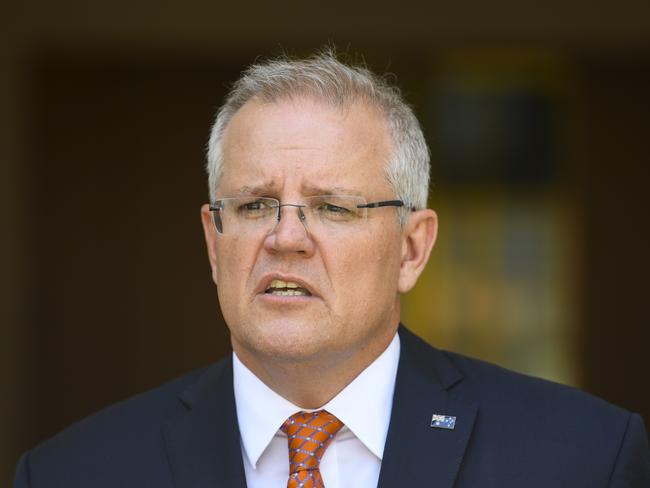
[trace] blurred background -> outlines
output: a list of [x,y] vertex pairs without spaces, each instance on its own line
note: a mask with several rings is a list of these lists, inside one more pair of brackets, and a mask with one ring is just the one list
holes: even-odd
[[0,279],[0,486],[9,486],[19,454],[84,415],[222,357],[230,349],[204,251],[198,208],[207,198],[203,153],[211,121],[229,83],[255,58],[285,52],[304,56],[327,41],[363,60],[376,72],[393,74],[423,124],[433,155],[433,182],[430,204],[440,215],[440,239],[418,288],[404,298],[404,321],[433,344],[480,357],[520,371],[575,385],[650,418],[650,337],[647,304],[650,238],[647,218],[650,93],[650,4],[645,1],[599,2],[575,1],[421,4],[401,3],[385,9],[373,4],[184,3],[181,9],[165,3],[35,1],[3,6],[0,83]]

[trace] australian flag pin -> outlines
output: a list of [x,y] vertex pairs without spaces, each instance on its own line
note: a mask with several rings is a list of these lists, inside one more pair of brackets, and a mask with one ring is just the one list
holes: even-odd
[[435,414],[433,414],[430,427],[435,428],[451,430],[455,429],[456,417],[454,416],[450,416]]

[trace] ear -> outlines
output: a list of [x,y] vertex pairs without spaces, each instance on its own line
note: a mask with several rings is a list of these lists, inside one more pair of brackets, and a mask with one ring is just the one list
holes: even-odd
[[412,289],[423,270],[428,260],[437,236],[438,224],[437,214],[431,208],[417,211],[411,213],[403,232],[401,263],[398,285],[398,292],[405,293]]
[[201,206],[201,217],[206,245],[214,283],[217,284],[217,260],[216,255],[217,235],[208,203]]

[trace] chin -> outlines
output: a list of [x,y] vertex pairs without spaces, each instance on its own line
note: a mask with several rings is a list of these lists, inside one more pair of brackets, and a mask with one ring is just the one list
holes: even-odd
[[315,326],[319,321],[294,321],[286,320],[267,322],[247,330],[239,342],[248,352],[258,357],[265,357],[272,360],[279,361],[296,362],[307,361],[323,354],[332,352],[332,346],[322,332],[328,328],[321,325]]

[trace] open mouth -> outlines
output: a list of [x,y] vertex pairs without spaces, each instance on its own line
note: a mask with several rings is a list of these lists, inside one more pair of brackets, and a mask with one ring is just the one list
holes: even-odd
[[271,294],[277,296],[311,296],[311,293],[306,289],[302,287],[298,284],[294,282],[275,279],[271,281],[271,282],[265,290],[264,294]]

